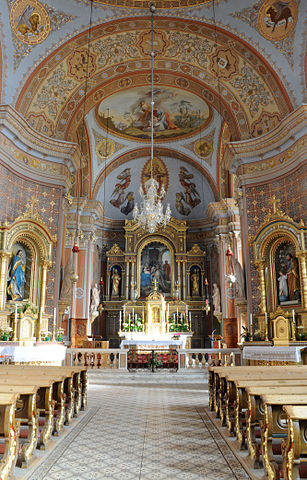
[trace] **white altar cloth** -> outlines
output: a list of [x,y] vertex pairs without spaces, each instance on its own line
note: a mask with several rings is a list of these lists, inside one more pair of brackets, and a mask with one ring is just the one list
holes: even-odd
[[306,347],[302,346],[277,347],[271,346],[247,346],[243,348],[243,359],[250,360],[278,361],[287,361],[299,363],[301,360],[301,351]]
[[153,349],[158,348],[162,349],[162,347],[167,348],[170,346],[175,346],[182,347],[183,342],[181,341],[183,340],[159,340],[161,341],[155,340],[123,340],[120,345],[121,348],[125,348],[125,346],[133,345],[137,345],[142,346],[143,349]]
[[51,362],[55,365],[60,365],[64,364],[65,360],[66,352],[66,347],[61,344],[53,343],[39,344],[31,346],[10,345],[8,341],[8,345],[0,344],[0,356],[4,357],[6,356],[10,357],[13,362]]

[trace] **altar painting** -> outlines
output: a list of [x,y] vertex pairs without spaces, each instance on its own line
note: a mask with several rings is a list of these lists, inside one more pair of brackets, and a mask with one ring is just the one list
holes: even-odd
[[[165,139],[176,138],[184,135],[191,134],[208,124],[211,117],[210,109],[205,101],[194,94],[171,87],[161,87],[155,89],[154,94],[155,99],[154,112],[154,138],[162,140]],[[150,140],[151,136],[151,89],[147,86],[128,89],[130,90],[119,92],[103,100],[98,107],[96,117],[99,124],[103,127],[110,130],[114,133],[138,139]]]
[[163,244],[159,242],[151,242],[144,247],[141,257],[140,289],[140,297],[148,296],[153,289],[154,283],[156,280],[158,291],[169,296],[171,292],[171,283],[172,269],[171,254],[168,248]]
[[277,290],[277,297],[279,302],[282,306],[285,302],[300,303],[300,293],[299,270],[298,261],[295,254],[295,246],[288,242],[287,243],[283,243],[276,248],[275,259],[276,278]]

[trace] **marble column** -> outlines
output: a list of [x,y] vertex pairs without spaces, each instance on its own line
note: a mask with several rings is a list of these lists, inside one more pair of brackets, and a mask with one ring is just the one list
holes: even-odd
[[2,251],[0,254],[1,261],[0,268],[0,309],[4,309],[6,301],[6,290],[7,282],[8,262],[8,257],[11,255],[7,252]]
[[128,301],[129,298],[129,285],[130,269],[130,264],[128,260],[126,263],[126,289],[125,296]]

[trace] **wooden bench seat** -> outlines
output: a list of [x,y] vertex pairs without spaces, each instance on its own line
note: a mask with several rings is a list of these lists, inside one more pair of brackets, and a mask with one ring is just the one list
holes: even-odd
[[307,465],[307,439],[306,435],[307,429],[307,406],[289,405],[284,405],[283,409],[287,417],[288,432],[287,439],[282,442],[283,472],[284,480],[297,480],[301,478],[300,470],[302,465],[303,464]]
[[273,438],[287,438],[288,432],[288,426],[285,420],[283,409],[286,405],[303,405],[307,407],[307,395],[294,393],[292,394],[267,394],[261,395],[261,399],[264,410],[264,417],[261,426],[261,446],[263,462],[267,478],[274,480],[280,480],[279,470],[280,470],[273,453]]
[[13,467],[15,466],[17,460],[19,444],[19,424],[15,418],[16,403],[19,395],[14,392],[7,392],[3,393],[0,393],[0,438],[3,443],[3,451],[0,463],[0,476],[1,480],[7,480]]

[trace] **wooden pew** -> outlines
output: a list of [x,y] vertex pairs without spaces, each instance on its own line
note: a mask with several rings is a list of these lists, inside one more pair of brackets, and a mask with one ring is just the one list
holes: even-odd
[[307,428],[307,406],[300,406],[288,405],[282,407],[287,417],[288,433],[287,440],[282,442],[283,472],[284,480],[297,480],[301,478],[300,472],[300,468],[303,463],[307,466],[307,440],[306,436]]
[[[286,385],[280,386],[279,385],[269,386],[262,385],[257,387],[253,386],[245,387],[248,394],[248,406],[246,424],[246,434],[250,459],[253,468],[260,468],[260,449],[256,439],[256,434],[255,430],[257,427],[261,428],[261,422],[264,422],[263,397],[265,395],[269,395],[272,397],[277,395],[279,399],[285,396],[289,395],[289,390],[295,398],[307,397],[307,386],[290,386]],[[295,405],[296,401],[292,398],[292,401]],[[281,407],[279,405],[279,411],[281,411]]]
[[28,429],[28,433],[26,441],[22,445],[22,447],[18,455],[17,466],[22,467],[26,467],[33,452],[36,447],[38,436],[38,417],[36,405],[36,397],[39,386],[3,385],[0,382],[0,396],[5,393],[13,393],[18,395],[18,399],[16,403],[16,408],[15,417],[21,426],[26,425]]
[[264,418],[262,423],[261,436],[261,443],[263,462],[267,478],[274,480],[280,480],[279,467],[273,454],[272,443],[273,438],[287,437],[288,429],[286,422],[281,422],[283,409],[287,405],[303,405],[307,407],[307,395],[294,393],[280,395],[282,394],[265,394],[261,396],[262,403],[264,408]]
[[0,476],[1,480],[7,480],[13,467],[15,466],[17,459],[19,443],[19,425],[17,421],[16,423],[15,416],[16,402],[18,398],[18,394],[13,392],[9,393],[0,393],[0,437],[3,441],[3,452],[0,464]]

